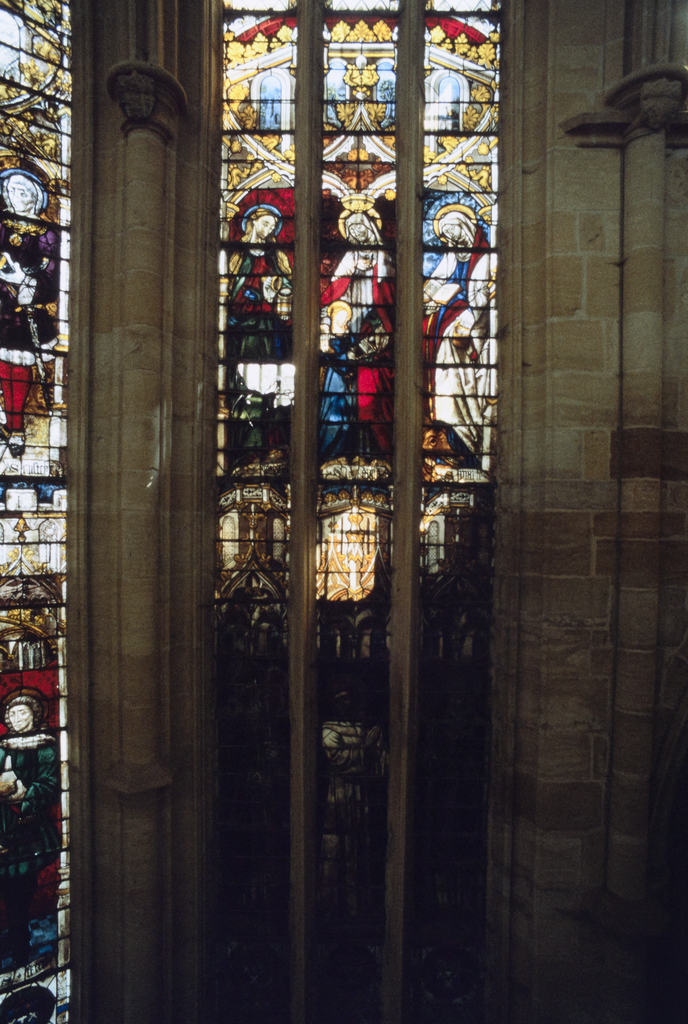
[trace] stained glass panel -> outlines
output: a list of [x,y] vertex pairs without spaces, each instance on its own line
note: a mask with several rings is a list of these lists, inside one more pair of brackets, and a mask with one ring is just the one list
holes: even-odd
[[296,7],[295,0],[224,0],[224,6],[227,12],[241,10],[256,12],[282,12]]
[[[389,701],[388,637],[390,604],[394,369],[396,194],[396,17],[377,15],[345,14],[327,17],[324,33],[326,48],[321,249],[321,302],[319,446],[320,480],[318,578],[321,743],[319,801],[318,938],[323,980],[320,1009],[337,1020],[378,1019],[380,966],[383,955]],[[332,1009],[329,984],[338,986],[337,1008]],[[348,4],[349,10],[372,10],[373,4]]]
[[69,7],[55,0],[18,3],[0,0],[0,101],[4,131],[0,149],[0,707],[0,1019],[67,1022],[69,997],[69,931],[67,722],[64,644],[65,614],[66,405],[67,295],[69,276],[70,46]]
[[486,11],[487,12],[497,12],[501,5],[499,0],[463,0],[458,4],[453,0],[426,0],[426,6],[427,10],[444,11],[454,14]]
[[428,15],[426,19],[426,84],[423,217],[424,320],[423,325],[424,392],[422,565],[421,570],[422,629],[419,686],[419,721],[415,855],[416,933],[414,1002],[418,1021],[480,1020],[484,948],[485,848],[490,628],[495,467],[495,420],[497,389],[497,329],[495,304],[497,195],[498,21]]
[[292,356],[292,275],[294,232],[294,76],[296,57],[296,18],[278,13],[284,7],[272,4],[265,14],[227,15],[225,26],[225,88],[220,273],[221,289],[220,328],[218,475],[220,515],[218,609],[220,908],[221,1001],[229,1000],[240,1020],[283,1020],[288,1014],[289,751],[287,632],[289,504],[288,452],[294,384]]
[[327,9],[342,11],[383,11],[393,12],[398,9],[398,0],[329,0],[325,5]]

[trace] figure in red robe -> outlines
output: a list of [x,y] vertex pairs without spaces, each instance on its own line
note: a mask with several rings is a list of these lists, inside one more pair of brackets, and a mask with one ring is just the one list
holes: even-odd
[[321,299],[325,312],[336,300],[347,303],[352,312],[349,330],[352,341],[346,357],[356,368],[356,405],[352,404],[352,413],[357,417],[359,433],[358,448],[361,454],[388,455],[392,450],[393,404],[393,381],[394,284],[395,268],[389,254],[380,248],[382,240],[371,202],[367,209],[354,210],[340,219],[340,228],[353,248],[343,256]]
[[0,186],[5,208],[0,225],[0,386],[2,390],[2,409],[0,413],[0,434],[15,457],[21,455],[25,446],[24,407],[36,370],[48,405],[49,401],[45,362],[54,358],[52,350],[58,335],[56,321],[47,307],[59,299],[58,278],[59,241],[57,233],[38,217],[47,207],[48,195],[40,180],[30,172],[12,167],[0,173]]

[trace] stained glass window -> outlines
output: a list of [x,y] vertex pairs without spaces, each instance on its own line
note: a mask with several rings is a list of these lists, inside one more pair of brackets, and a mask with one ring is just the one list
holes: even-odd
[[3,124],[0,163],[0,745],[0,1020],[68,1021],[69,975],[68,781],[67,776],[65,628],[65,491],[67,300],[69,274],[70,48],[69,7],[58,0],[0,0],[0,102]]
[[[418,702],[415,819],[409,839],[415,863],[412,891],[398,896],[413,908],[413,938],[405,967],[415,1020],[479,1020],[484,952],[485,832],[489,659],[497,381],[496,316],[497,132],[499,9],[478,0],[453,10],[442,1],[425,9],[423,132],[419,248],[412,278],[400,279],[400,152],[412,128],[398,121],[400,18],[396,4],[379,0],[330,0],[322,19],[322,112],[310,140],[322,148],[320,191],[309,199],[320,223],[319,264],[304,265],[293,196],[304,164],[295,147],[297,54],[296,7],[225,11],[224,170],[220,260],[219,573],[218,596],[219,693],[220,999],[231,1001],[242,1020],[289,1020],[290,957],[312,961],[314,1020],[380,1021],[384,971],[390,977],[390,869],[388,791],[395,784],[390,707],[400,682],[390,674],[396,554],[407,540],[395,530],[395,490],[406,460],[419,466],[421,559],[416,571],[422,611],[418,645]],[[287,633],[291,500],[290,451],[306,437],[294,434],[296,380],[294,274],[319,275],[319,327],[307,341],[317,352],[317,425],[309,472],[317,474],[317,495],[308,513],[317,524],[313,594],[317,639],[311,760],[314,794],[305,836],[314,857],[307,905],[313,936],[307,948],[294,950],[289,921],[290,884],[300,853],[290,846],[289,648],[303,639]],[[398,310],[403,290],[422,277],[422,304],[413,336],[423,403],[413,459],[400,449],[395,414],[400,380]]]

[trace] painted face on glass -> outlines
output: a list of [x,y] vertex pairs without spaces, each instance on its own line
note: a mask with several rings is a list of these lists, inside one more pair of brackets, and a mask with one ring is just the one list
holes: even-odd
[[374,233],[368,224],[358,221],[347,226],[347,234],[350,240],[355,243],[360,245],[369,244],[375,244],[376,240]]
[[265,213],[255,218],[252,223],[252,232],[251,241],[264,241],[273,236],[277,225],[277,218],[270,214]]
[[444,220],[440,222],[440,235],[448,244],[458,246],[467,247],[473,244],[475,231],[475,227],[470,220],[457,214],[454,216],[447,216]]
[[7,204],[14,213],[25,216],[34,216],[37,212],[38,198],[35,185],[22,175],[17,174],[8,178],[4,191]]
[[348,690],[345,689],[338,692],[334,698],[334,704],[338,715],[345,720],[351,716],[354,710],[352,697]]
[[446,429],[429,428],[424,431],[423,446],[424,450],[437,451],[442,451],[451,452],[451,448],[448,441]]
[[34,714],[32,709],[28,705],[19,703],[11,707],[8,711],[8,717],[9,723],[14,731],[18,733],[22,733],[32,730],[34,719]]

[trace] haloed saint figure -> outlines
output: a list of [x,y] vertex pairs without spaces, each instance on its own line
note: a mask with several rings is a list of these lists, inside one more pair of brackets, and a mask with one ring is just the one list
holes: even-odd
[[431,420],[447,425],[447,435],[450,447],[459,453],[464,449],[479,456],[483,453],[483,429],[490,413],[491,375],[487,360],[486,338],[489,330],[489,306],[493,292],[486,235],[474,210],[466,204],[452,203],[441,208],[433,220],[433,232],[446,249],[424,284],[424,330],[427,362],[431,366],[429,386]]
[[231,257],[229,268],[233,281],[229,297],[233,320],[242,328],[238,342],[238,358],[251,362],[281,362],[291,356],[291,340],[287,325],[291,312],[291,268],[288,256],[274,244],[282,222],[279,211],[268,206],[256,206],[244,216],[242,243],[246,243],[246,248]]
[[239,436],[241,444],[251,447],[278,446],[283,440],[283,423],[293,396],[291,305],[292,300],[291,267],[287,253],[276,244],[282,225],[282,217],[278,208],[268,205],[258,205],[249,209],[242,219],[242,249],[231,256],[229,264],[230,273],[228,331],[230,355],[237,359],[235,387],[238,396],[233,407],[234,418],[245,423]]
[[0,886],[0,893],[6,912],[12,959],[15,966],[27,963],[30,958],[30,910],[41,870],[57,859],[60,849],[60,836],[49,812],[59,798],[59,755],[55,738],[43,729],[44,705],[39,695],[16,690],[5,702],[5,722],[8,731],[0,740]]
[[369,196],[351,196],[340,218],[339,229],[350,247],[342,256],[322,297],[322,322],[321,349],[325,356],[326,373],[321,395],[319,449],[322,458],[359,454],[390,455],[392,448],[393,395],[394,264],[389,253],[382,248],[381,220]]
[[46,363],[53,359],[52,349],[57,340],[56,322],[48,307],[58,299],[58,265],[59,243],[57,234],[43,218],[48,204],[48,193],[38,177],[29,171],[17,168],[0,172],[0,190],[3,202],[3,211],[0,226],[0,415],[0,439],[15,458],[22,454],[26,443],[24,409],[29,391],[35,380],[40,384],[47,406],[49,401]]

